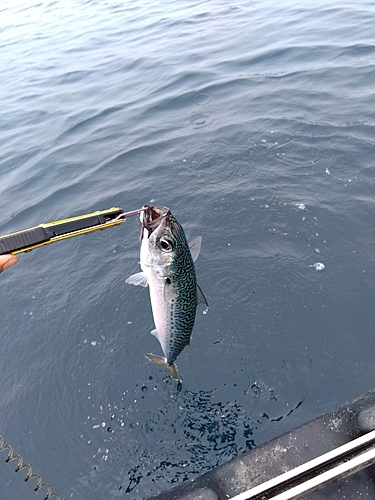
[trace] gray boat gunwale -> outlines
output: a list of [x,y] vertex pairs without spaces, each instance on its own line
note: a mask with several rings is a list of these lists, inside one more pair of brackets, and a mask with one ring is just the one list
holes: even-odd
[[[227,462],[196,478],[188,480],[168,490],[149,498],[155,500],[227,500],[307,462],[347,443],[375,429],[375,388],[367,393],[331,412],[320,416]],[[313,500],[331,499],[335,500],[350,499],[375,499],[375,466],[372,465],[347,478],[338,480],[322,489],[304,497]]]

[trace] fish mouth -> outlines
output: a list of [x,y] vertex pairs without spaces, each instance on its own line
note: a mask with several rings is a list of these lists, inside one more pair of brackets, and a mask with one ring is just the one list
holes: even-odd
[[164,206],[158,207],[153,206],[149,205],[145,205],[142,207],[141,218],[142,227],[147,229],[150,235],[159,225],[162,219],[166,217],[170,212],[169,208]]

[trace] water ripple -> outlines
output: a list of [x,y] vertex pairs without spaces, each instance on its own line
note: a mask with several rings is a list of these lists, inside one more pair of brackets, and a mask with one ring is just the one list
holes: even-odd
[[[1,317],[3,431],[37,454],[43,474],[57,489],[77,498],[144,497],[211,468],[326,411],[373,386],[374,321],[372,300],[375,283],[373,247],[374,175],[374,85],[373,6],[365,0],[349,4],[319,1],[312,4],[234,1],[176,3],[171,1],[95,2],[31,2],[5,0],[0,8],[1,75],[0,225],[2,235],[44,222],[118,205],[130,210],[146,203],[169,205],[189,236],[203,235],[203,246],[195,270],[210,304],[209,315],[198,313],[192,343],[177,360],[185,384],[180,393],[167,373],[146,360],[142,354],[159,345],[151,335],[153,321],[148,292],[127,286],[123,280],[138,269],[140,224],[137,218],[102,233],[67,240],[21,256],[20,265],[1,275],[3,291]],[[5,481],[0,497],[15,498],[6,488],[16,482]]]

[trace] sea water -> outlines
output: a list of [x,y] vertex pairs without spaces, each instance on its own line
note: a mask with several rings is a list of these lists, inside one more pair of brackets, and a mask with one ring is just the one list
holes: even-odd
[[[124,280],[139,269],[139,220],[135,217],[118,227],[57,243],[20,256],[20,265],[1,275],[0,432],[64,499],[142,499],[204,472],[375,387],[374,245],[375,177],[375,8],[372,1],[342,2],[321,0],[313,2],[257,0],[163,1],[6,0],[0,5],[0,235],[55,220],[117,206],[130,211],[147,203],[168,206],[191,238],[203,235],[202,251],[196,263],[197,279],[211,306],[206,316],[200,306],[191,342],[176,361],[184,383],[180,391],[168,373],[143,357],[146,352],[161,354],[159,343],[148,333],[154,328],[148,290],[128,286]],[[25,472],[14,473],[15,463],[0,463],[0,497],[16,499],[39,497],[23,479]]]

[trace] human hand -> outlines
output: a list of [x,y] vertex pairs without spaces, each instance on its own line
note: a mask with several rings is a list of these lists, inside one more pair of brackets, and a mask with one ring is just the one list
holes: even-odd
[[8,269],[18,263],[18,257],[15,257],[17,256],[10,254],[6,254],[8,255],[0,255],[0,273]]

